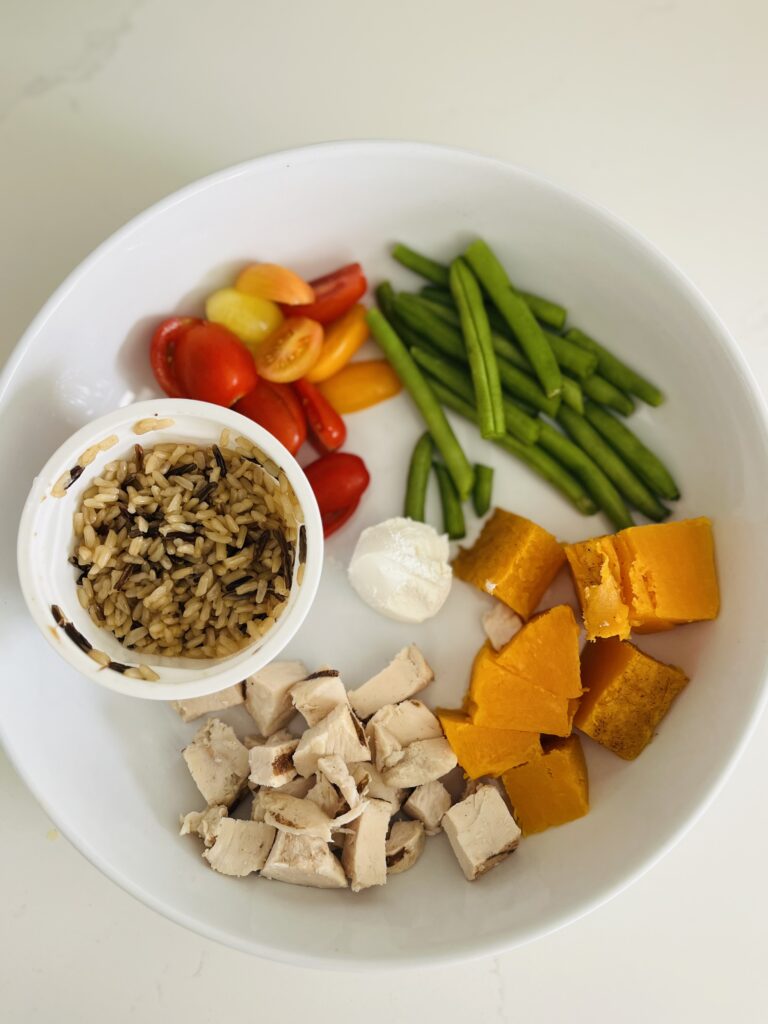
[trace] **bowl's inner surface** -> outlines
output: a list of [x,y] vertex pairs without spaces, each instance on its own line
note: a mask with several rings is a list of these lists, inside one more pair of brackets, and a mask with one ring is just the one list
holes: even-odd
[[[587,741],[593,811],[578,822],[526,840],[506,863],[473,885],[465,882],[442,836],[432,841],[417,868],[360,897],[217,877],[202,864],[196,842],[176,837],[177,815],[202,805],[178,753],[195,729],[182,724],[171,709],[102,692],[77,676],[40,639],[11,578],[3,579],[6,672],[0,690],[0,720],[9,749],[49,811],[97,863],[138,895],[186,923],[239,946],[279,957],[374,962],[469,955],[519,942],[569,919],[614,892],[666,847],[702,805],[736,750],[762,696],[766,654],[761,595],[766,566],[766,443],[762,409],[717,323],[664,261],[600,212],[520,172],[471,156],[402,144],[320,148],[268,159],[215,181],[144,218],[89,265],[34,333],[5,393],[0,451],[4,523],[15,524],[33,473],[63,437],[95,415],[155,392],[146,356],[147,332],[166,312],[198,313],[200,300],[249,259],[283,262],[310,276],[359,258],[373,284],[388,276],[406,287],[419,284],[387,259],[388,246],[397,238],[445,259],[478,234],[498,249],[516,283],[567,304],[571,321],[611,346],[664,388],[670,400],[661,409],[636,413],[632,426],[667,459],[684,492],[675,515],[710,515],[714,520],[724,608],[718,622],[639,639],[641,648],[682,666],[693,678],[646,753],[627,765]],[[365,457],[373,482],[352,525],[328,543],[318,599],[287,654],[340,669],[348,686],[358,685],[406,643],[416,641],[436,670],[436,683],[423,695],[431,705],[457,705],[462,695],[472,654],[481,641],[479,617],[485,599],[458,582],[440,616],[418,628],[385,621],[360,603],[345,581],[345,566],[361,528],[400,512],[408,454],[422,427],[406,396],[348,418],[348,449]],[[496,466],[495,502],[538,521],[564,539],[581,539],[606,529],[603,520],[581,518],[521,466],[456,423],[470,457]],[[564,576],[544,602],[574,599]],[[12,528],[1,540],[12,563]],[[436,497],[431,494],[429,513],[439,523]]]

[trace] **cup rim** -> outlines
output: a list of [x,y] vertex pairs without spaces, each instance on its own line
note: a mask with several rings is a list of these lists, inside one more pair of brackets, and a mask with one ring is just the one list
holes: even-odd
[[[183,700],[215,693],[246,678],[276,658],[297,632],[309,612],[318,589],[323,561],[323,530],[317,501],[302,468],[281,442],[257,423],[230,409],[193,400],[161,397],[123,406],[83,426],[60,445],[36,475],[23,508],[17,536],[17,568],[22,593],[33,620],[48,643],[81,675],[111,691],[151,700]],[[40,572],[39,535],[41,509],[50,507],[49,502],[61,502],[61,514],[72,515],[72,504],[51,495],[53,485],[78,459],[82,451],[114,434],[123,434],[118,443],[125,443],[129,436],[140,443],[143,436],[155,444],[168,440],[168,435],[183,433],[183,427],[159,427],[144,435],[137,435],[132,428],[136,421],[150,418],[178,420],[192,418],[219,431],[229,429],[255,444],[285,472],[303,513],[308,547],[303,578],[290,607],[258,644],[226,659],[190,661],[188,667],[167,670],[177,678],[154,681],[133,678],[100,666],[74,643],[64,642],[43,591],[43,580],[50,578],[47,565]],[[82,478],[87,481],[103,460],[96,458]],[[107,462],[114,457],[109,449],[101,453]]]

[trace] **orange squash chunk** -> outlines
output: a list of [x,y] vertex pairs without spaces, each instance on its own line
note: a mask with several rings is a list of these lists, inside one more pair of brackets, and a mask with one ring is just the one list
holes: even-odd
[[655,730],[666,714],[676,696],[686,685],[688,678],[680,668],[660,662],[627,641],[610,638],[598,640],[586,646],[582,655],[582,680],[587,690],[575,715],[575,724],[586,734],[627,761],[636,758],[651,740]]
[[587,767],[579,738],[575,735],[564,739],[547,741],[541,755],[504,773],[502,780],[513,809],[513,814],[524,835],[539,832],[584,816],[589,811],[588,779]]
[[710,520],[703,518],[628,528],[610,537],[601,537],[564,547],[571,568],[583,614],[588,639],[616,637],[627,639],[631,629],[641,633],[665,630],[679,624],[716,618],[719,611],[719,591],[715,566],[713,539]]
[[582,694],[578,648],[579,630],[569,606],[557,606],[533,618],[497,653],[487,643],[476,656],[473,666],[466,708],[473,723],[491,728],[544,733],[559,736],[569,736],[578,697]]
[[501,600],[524,619],[528,619],[540,602],[545,592],[565,559],[563,548],[554,536],[530,520],[497,508],[485,524],[475,544],[469,549],[461,548],[452,565],[456,576]]
[[474,780],[483,776],[498,776],[509,769],[539,755],[542,751],[538,733],[488,728],[474,724],[467,715],[457,710],[437,709],[437,714],[446,736],[465,774]]

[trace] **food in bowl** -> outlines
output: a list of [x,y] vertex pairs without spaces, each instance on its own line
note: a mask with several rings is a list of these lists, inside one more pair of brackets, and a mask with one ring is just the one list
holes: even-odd
[[96,626],[108,630],[128,649],[147,655],[204,659],[225,658],[262,637],[285,611],[295,571],[300,584],[303,570],[301,509],[285,473],[244,437],[233,438],[225,431],[218,444],[161,443],[145,450],[137,443],[130,457],[106,464],[85,490],[73,518],[75,540],[71,560],[78,574],[76,581],[78,600]]

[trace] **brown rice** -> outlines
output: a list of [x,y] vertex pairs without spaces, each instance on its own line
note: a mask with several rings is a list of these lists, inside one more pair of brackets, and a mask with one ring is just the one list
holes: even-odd
[[224,432],[220,444],[203,447],[190,443],[164,443],[146,450],[137,444],[131,456],[106,465],[85,491],[73,519],[75,540],[70,560],[77,570],[78,600],[97,626],[107,629],[127,648],[144,654],[202,659],[228,657],[266,633],[284,612],[294,579],[304,575],[294,563],[304,538],[299,503],[284,473],[245,438],[236,438],[231,448],[229,432]]

